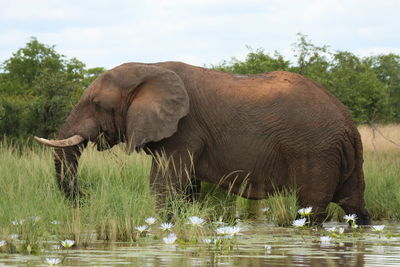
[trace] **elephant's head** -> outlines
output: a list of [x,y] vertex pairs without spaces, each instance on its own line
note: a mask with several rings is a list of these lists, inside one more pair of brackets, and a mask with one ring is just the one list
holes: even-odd
[[98,150],[106,149],[120,142],[126,142],[128,152],[139,149],[149,142],[155,142],[173,135],[177,129],[178,121],[189,112],[189,99],[183,83],[179,76],[173,71],[151,64],[129,63],[119,66],[102,74],[87,88],[79,101],[66,120],[59,133],[58,140],[49,140],[35,137],[37,141],[55,147],[55,161],[57,176],[57,182],[68,198],[75,200],[80,194],[76,177],[79,155],[82,147],[86,146],[88,141],[96,142]]

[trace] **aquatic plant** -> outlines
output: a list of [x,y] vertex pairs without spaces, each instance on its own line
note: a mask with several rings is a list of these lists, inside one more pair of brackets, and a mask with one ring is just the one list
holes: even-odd
[[177,238],[176,234],[172,233],[171,232],[168,236],[163,238],[164,243],[167,244],[171,244],[175,243],[175,242]]
[[203,238],[203,242],[206,244],[210,244],[214,241],[213,240],[209,238],[205,238],[204,240]]
[[187,219],[189,219],[189,223],[194,226],[202,226],[204,224],[205,220],[199,217],[195,216],[192,216]]
[[62,260],[59,258],[45,258],[46,263],[47,263],[52,266],[57,265],[60,263],[61,263]]
[[135,228],[139,233],[143,233],[147,231],[148,230],[148,226],[146,225],[143,225],[139,226],[135,227]]
[[357,219],[357,215],[355,214],[350,214],[346,215],[342,218],[345,219],[346,223],[355,223],[356,219]]
[[72,247],[75,243],[75,241],[73,240],[63,240],[65,241],[61,241],[61,245],[65,248],[67,248],[67,249]]
[[163,223],[160,224],[160,229],[164,231],[171,231],[174,226],[174,224],[167,222]]
[[305,207],[307,208],[302,208],[298,210],[298,214],[299,213],[301,217],[306,217],[311,215],[312,213],[312,207]]
[[321,236],[320,239],[321,243],[326,243],[324,244],[329,243],[330,243],[331,239],[331,237],[329,236]]
[[327,231],[331,233],[336,231],[336,227],[334,226],[335,227],[325,228],[326,232]]
[[157,220],[153,217],[149,217],[145,220],[145,224],[146,223],[149,225],[153,225],[156,221]]
[[297,227],[295,228],[300,228],[305,226],[306,222],[307,219],[305,218],[299,218],[301,219],[297,219],[292,222],[292,226]]
[[220,235],[223,235],[234,236],[240,233],[241,228],[237,226],[230,227],[232,226],[223,226],[225,227],[220,227],[216,229],[216,233]]
[[383,231],[383,230],[385,226],[386,225],[373,225],[372,228],[374,231],[379,232]]

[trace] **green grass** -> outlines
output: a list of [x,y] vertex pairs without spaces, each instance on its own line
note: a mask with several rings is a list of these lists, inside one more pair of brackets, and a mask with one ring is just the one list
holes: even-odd
[[[136,226],[144,224],[144,220],[150,216],[157,217],[158,223],[166,221],[166,213],[156,214],[154,200],[149,190],[150,157],[140,154],[127,155],[118,148],[101,153],[87,148],[80,159],[79,180],[82,189],[88,196],[83,207],[75,210],[59,191],[54,178],[55,174],[51,149],[39,146],[29,147],[19,147],[3,142],[0,151],[0,177],[1,181],[0,194],[0,240],[5,239],[9,245],[0,249],[0,251],[15,252],[36,252],[51,241],[58,242],[65,239],[75,239],[81,246],[89,245],[95,240],[138,242],[141,238],[135,229]],[[294,190],[288,190],[277,193],[264,201],[251,201],[235,196],[208,184],[203,184],[202,188],[201,201],[189,203],[179,194],[173,194],[167,213],[173,214],[174,232],[177,233],[182,242],[197,241],[205,234],[213,230],[208,228],[195,229],[187,224],[187,218],[195,215],[210,221],[222,220],[233,225],[237,217],[244,219],[259,216],[261,207],[268,207],[267,218],[279,225],[289,225],[295,217],[298,208]],[[366,199],[367,207],[375,220],[400,220],[400,152],[365,152]],[[329,207],[329,217],[334,218],[341,218],[342,212],[335,204]],[[21,241],[16,242],[10,238],[10,234],[18,234]],[[158,226],[154,226],[151,233],[161,236]],[[25,220],[21,225],[13,225],[12,221]],[[51,224],[57,220],[60,224]]]
[[364,153],[365,162],[364,167],[366,186],[365,194],[366,205],[370,212],[373,220],[400,220],[400,152],[392,151],[388,151],[386,152],[368,152]]

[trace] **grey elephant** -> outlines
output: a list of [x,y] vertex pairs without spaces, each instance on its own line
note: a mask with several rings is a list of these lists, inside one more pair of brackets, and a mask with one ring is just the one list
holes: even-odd
[[[40,142],[55,147],[55,162],[58,184],[68,198],[75,199],[80,195],[76,173],[81,149],[89,140],[95,142],[100,151],[124,141],[129,151],[144,150],[153,156],[162,153],[169,157],[177,170],[192,170],[184,179],[176,173],[169,173],[168,185],[183,191],[189,184],[193,185],[188,197],[193,197],[199,190],[201,180],[211,182],[249,199],[264,199],[276,189],[294,186],[298,189],[298,199],[301,206],[312,206],[316,222],[323,220],[326,207],[331,202],[338,203],[347,214],[357,214],[357,224],[370,224],[370,217],[365,207],[362,145],[359,133],[346,107],[319,84],[298,74],[280,71],[256,75],[234,75],[177,62],[164,62],[155,64],[129,63],[123,64],[103,73],[88,87],[60,130],[58,140],[36,139]],[[160,174],[160,166],[154,157],[151,170],[150,181],[153,192],[161,196],[165,195],[166,181],[165,176]],[[101,142],[99,136],[104,136],[105,142]]]

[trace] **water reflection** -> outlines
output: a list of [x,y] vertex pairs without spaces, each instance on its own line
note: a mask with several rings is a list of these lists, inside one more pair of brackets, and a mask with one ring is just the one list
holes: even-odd
[[[318,240],[321,233],[317,231],[311,235],[301,237],[289,228],[277,228],[262,224],[247,224],[248,231],[239,238],[237,246],[231,251],[222,251],[211,249],[205,245],[193,246],[184,248],[177,245],[163,245],[158,239],[143,245],[133,245],[118,243],[107,245],[100,243],[88,249],[56,250],[44,252],[42,256],[28,256],[13,254],[6,254],[0,255],[0,266],[18,265],[31,266],[48,266],[45,262],[45,257],[56,256],[64,260],[62,266],[121,266],[119,265],[156,267],[173,266],[250,266],[254,267],[269,266],[326,266],[330,267],[349,266],[353,267],[376,266],[400,266],[400,238],[396,237],[389,239],[381,238],[376,234],[370,232],[354,237],[350,233],[342,238],[333,238],[330,243],[323,244]],[[393,225],[387,230],[398,234],[399,228]],[[272,248],[266,249],[266,244]]]

